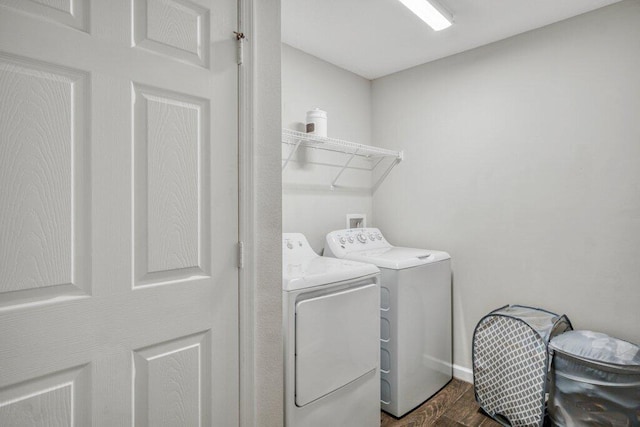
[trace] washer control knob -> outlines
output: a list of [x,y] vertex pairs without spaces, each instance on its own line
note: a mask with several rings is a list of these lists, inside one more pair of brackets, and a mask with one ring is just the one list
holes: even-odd
[[382,239],[382,236],[379,232],[376,236],[377,239],[380,240]]
[[366,243],[366,237],[364,233],[361,233],[357,235],[357,239],[362,243]]
[[348,239],[347,239],[349,243],[353,243],[354,241],[354,240],[353,236],[349,236]]
[[345,244],[346,243],[346,239],[344,237],[340,237],[339,240],[339,241],[341,244]]
[[289,249],[293,249],[293,245],[289,240],[287,243],[287,248]]
[[369,238],[372,242],[373,241],[375,240],[375,236],[373,234],[369,234]]

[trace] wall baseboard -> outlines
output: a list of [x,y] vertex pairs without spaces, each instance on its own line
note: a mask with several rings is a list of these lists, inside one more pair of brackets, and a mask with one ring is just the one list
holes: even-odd
[[453,367],[453,377],[460,380],[470,383],[473,383],[473,371],[469,368],[454,364]]

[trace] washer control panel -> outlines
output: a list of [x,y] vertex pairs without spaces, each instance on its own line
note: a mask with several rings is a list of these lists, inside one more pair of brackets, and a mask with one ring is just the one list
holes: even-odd
[[347,253],[355,251],[368,250],[384,248],[390,248],[391,246],[377,228],[355,228],[333,231],[328,234],[326,240],[327,246],[325,250],[329,249],[334,254],[343,253]]

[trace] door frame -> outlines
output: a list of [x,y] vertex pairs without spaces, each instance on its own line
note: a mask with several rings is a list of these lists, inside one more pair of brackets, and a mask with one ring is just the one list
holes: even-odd
[[[254,368],[255,364],[254,343],[254,317],[255,305],[254,301],[255,273],[255,221],[254,202],[255,190],[253,169],[254,165],[254,111],[255,107],[253,94],[254,88],[254,65],[252,44],[241,40],[243,47],[243,61],[238,66],[238,201],[238,239],[242,244],[243,267],[239,269],[238,284],[239,288],[239,354],[239,426],[248,427],[255,427],[255,393]],[[254,0],[238,0],[238,32],[250,35],[254,35]]]
[[[281,238],[281,205],[279,201],[281,191],[280,144],[277,139],[281,136],[280,67],[280,0],[238,0],[238,31],[247,35],[243,45],[243,63],[238,68],[238,228],[238,239],[244,246],[244,268],[239,269],[239,397],[240,427],[252,427],[259,425],[281,425],[284,421],[284,368],[282,343]],[[260,313],[262,318],[258,319],[255,313]]]

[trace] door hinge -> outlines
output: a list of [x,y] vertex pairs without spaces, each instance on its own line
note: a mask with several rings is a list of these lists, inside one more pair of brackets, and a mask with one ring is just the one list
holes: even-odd
[[240,269],[244,268],[244,243],[241,241],[239,241],[237,247],[237,267]]
[[246,35],[242,32],[238,32],[234,31],[237,43],[237,62],[238,66],[243,64],[243,43],[246,39]]

